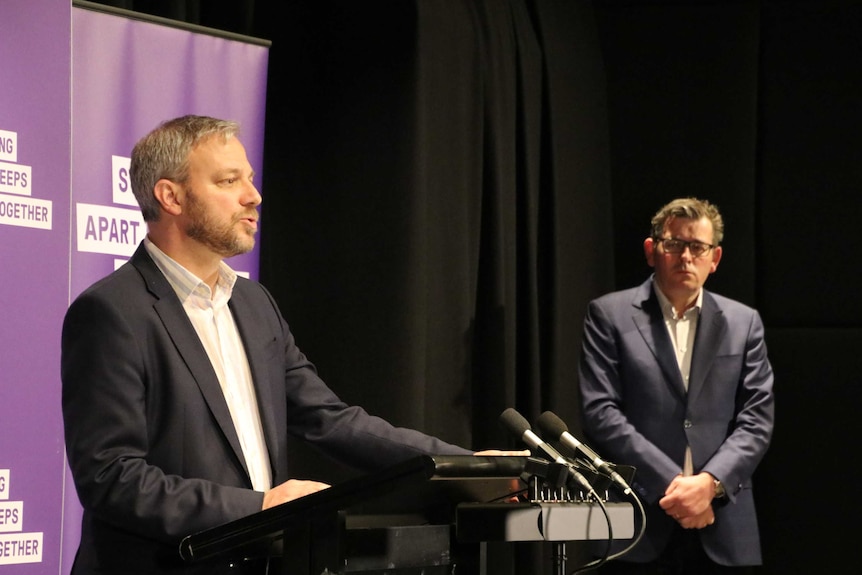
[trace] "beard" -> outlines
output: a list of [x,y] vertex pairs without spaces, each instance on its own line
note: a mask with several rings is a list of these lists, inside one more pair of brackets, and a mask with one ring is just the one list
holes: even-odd
[[187,200],[185,208],[189,219],[189,223],[186,232],[189,237],[203,244],[223,258],[227,258],[250,252],[255,246],[254,230],[237,230],[237,224],[243,219],[249,217],[251,212],[234,214],[228,222],[219,222],[198,199],[193,191],[189,188],[186,195]]

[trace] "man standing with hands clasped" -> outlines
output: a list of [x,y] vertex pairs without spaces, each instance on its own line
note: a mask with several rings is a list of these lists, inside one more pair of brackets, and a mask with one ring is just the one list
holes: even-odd
[[[133,190],[149,232],[129,262],[82,293],[67,310],[62,333],[62,402],[68,459],[83,510],[81,540],[72,571],[73,575],[243,574],[263,575],[269,569],[268,558],[194,567],[180,563],[178,549],[183,537],[329,487],[325,483],[289,477],[287,466],[287,436],[299,437],[344,463],[364,471],[377,470],[421,454],[469,454],[473,452],[410,429],[398,428],[356,406],[345,405],[320,379],[313,364],[303,355],[270,293],[258,283],[239,277],[223,260],[254,248],[261,198],[235,123],[202,116],[186,116],[165,122],[141,139],[132,150],[130,172]],[[510,454],[493,450],[481,454]]]
[[[609,294],[590,302],[586,315],[579,379],[585,433],[608,459],[637,468],[634,486],[646,505],[647,525],[643,539],[629,553],[604,565],[599,572],[614,574],[684,574],[741,573],[762,562],[751,478],[771,442],[774,419],[773,372],[768,360],[762,321],[755,309],[703,289],[707,277],[716,270],[722,256],[723,221],[717,207],[704,200],[682,197],[661,208],[652,219],[651,234],[643,242],[645,257],[655,274],[638,287]],[[617,542],[616,552],[628,542]]]

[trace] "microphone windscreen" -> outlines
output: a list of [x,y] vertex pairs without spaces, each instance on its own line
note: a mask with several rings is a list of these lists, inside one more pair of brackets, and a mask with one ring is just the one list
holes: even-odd
[[543,432],[547,435],[558,439],[563,433],[569,431],[566,425],[557,415],[550,411],[545,411],[537,420],[538,425]]
[[530,424],[522,415],[512,408],[508,408],[501,414],[500,419],[501,423],[515,435],[519,438],[523,436],[526,431],[530,430]]

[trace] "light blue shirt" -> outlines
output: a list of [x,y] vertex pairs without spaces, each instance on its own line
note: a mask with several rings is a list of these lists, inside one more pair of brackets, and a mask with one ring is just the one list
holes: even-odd
[[270,462],[264,438],[258,405],[249,364],[241,338],[228,304],[238,275],[225,262],[220,262],[218,277],[214,292],[206,283],[163,252],[148,239],[144,238],[144,246],[179,298],[206,351],[218,379],[238,435],[254,489],[262,492],[272,488],[272,478]]

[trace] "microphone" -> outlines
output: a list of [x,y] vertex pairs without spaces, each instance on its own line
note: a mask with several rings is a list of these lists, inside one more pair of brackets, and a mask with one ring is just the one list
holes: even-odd
[[540,451],[547,459],[565,466],[568,470],[569,475],[589,493],[595,494],[593,487],[583,475],[575,469],[573,463],[564,457],[549,444],[545,442],[531,430],[530,423],[518,412],[512,408],[508,408],[500,415],[500,420],[507,429],[531,447]]
[[630,492],[631,488],[620,474],[609,464],[600,458],[600,456],[588,446],[569,433],[566,425],[557,415],[550,411],[546,411],[538,418],[538,424],[544,433],[550,436],[558,438],[560,442],[576,452],[581,452],[592,464],[597,469],[611,477],[611,479],[623,488],[625,495]]

